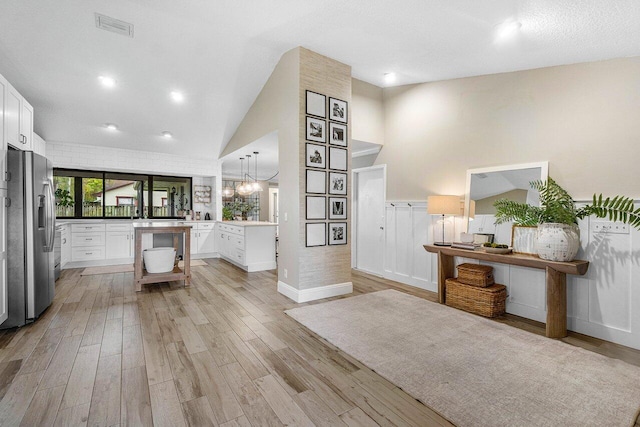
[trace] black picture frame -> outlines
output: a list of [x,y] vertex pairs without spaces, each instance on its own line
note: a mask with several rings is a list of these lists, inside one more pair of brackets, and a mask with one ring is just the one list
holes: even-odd
[[306,169],[306,175],[305,192],[311,194],[327,194],[327,176],[325,170]]
[[306,220],[327,220],[327,198],[324,196],[306,196],[305,210]]
[[347,223],[345,222],[330,222],[328,225],[328,238],[327,236],[328,245],[332,246],[335,245],[346,245],[348,236]]
[[347,197],[328,197],[328,216],[329,220],[346,220],[348,216],[348,212]]
[[315,168],[320,169],[326,169],[327,163],[326,158],[326,154],[327,154],[325,145],[321,145],[309,143],[306,143],[305,152],[305,163],[307,167]]
[[348,150],[343,148],[329,146],[329,170],[348,171]]
[[330,120],[342,123],[348,123],[348,104],[346,101],[331,97],[329,99],[329,104],[328,108],[329,112],[329,118]]
[[328,194],[333,195],[340,195],[347,196],[347,191],[348,177],[347,173],[337,172],[329,172]]
[[305,247],[311,247],[326,246],[327,242],[327,230],[326,223],[322,222],[318,223],[305,223]]
[[348,145],[348,131],[347,126],[349,125],[330,122],[329,125],[329,131],[328,136],[330,145],[334,145],[338,146],[347,147]]
[[315,142],[320,143],[326,143],[327,135],[327,122],[323,119],[307,116],[306,117],[306,128],[305,130],[306,140]]
[[309,115],[322,118],[326,118],[326,96],[322,94],[308,90],[306,90],[306,94],[305,98],[306,102],[306,114]]

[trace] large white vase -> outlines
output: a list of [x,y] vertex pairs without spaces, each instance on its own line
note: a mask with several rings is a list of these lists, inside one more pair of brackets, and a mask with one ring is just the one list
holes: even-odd
[[576,256],[580,247],[580,235],[578,226],[558,223],[543,223],[538,226],[537,241],[537,252],[539,257],[546,260],[565,262],[572,261]]

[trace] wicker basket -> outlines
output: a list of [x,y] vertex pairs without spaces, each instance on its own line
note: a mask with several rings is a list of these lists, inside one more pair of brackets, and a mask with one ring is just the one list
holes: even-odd
[[446,279],[445,284],[446,288],[446,305],[486,317],[496,317],[504,314],[507,294],[506,286],[499,284],[495,284],[491,286],[483,288],[464,284],[455,279]]
[[487,287],[494,284],[493,267],[489,266],[468,263],[464,263],[457,266],[458,272],[457,280],[462,283],[473,286],[482,287]]

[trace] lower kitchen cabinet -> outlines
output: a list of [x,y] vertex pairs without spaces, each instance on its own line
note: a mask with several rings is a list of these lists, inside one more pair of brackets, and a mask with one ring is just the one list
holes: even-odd
[[226,223],[222,222],[217,224],[217,228],[215,232],[215,240],[218,252],[222,258],[232,263],[249,272],[276,269],[275,239],[276,235],[276,224],[262,224],[250,223],[244,224],[236,222],[232,223]]
[[133,257],[133,231],[131,224],[106,224],[106,240],[105,245],[106,255],[106,259],[120,259]]

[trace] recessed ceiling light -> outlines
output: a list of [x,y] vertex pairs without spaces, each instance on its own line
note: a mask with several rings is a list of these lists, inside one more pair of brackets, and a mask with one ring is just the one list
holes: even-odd
[[503,23],[498,25],[496,28],[496,40],[503,41],[514,37],[522,26],[522,22],[512,20],[508,20]]
[[390,84],[395,83],[396,79],[396,74],[392,72],[388,73],[385,73],[384,76],[384,81],[386,84]]
[[118,126],[116,124],[110,123],[106,123],[105,126],[108,130],[113,131],[114,131],[118,130]]
[[171,132],[167,131],[163,131],[162,134],[162,136],[168,139],[172,138],[173,136]]
[[115,87],[116,83],[117,83],[115,79],[111,77],[102,75],[98,77],[103,86],[108,87],[106,88],[111,88]]
[[170,94],[172,100],[178,103],[180,103],[184,101],[184,94],[178,91],[172,91]]

